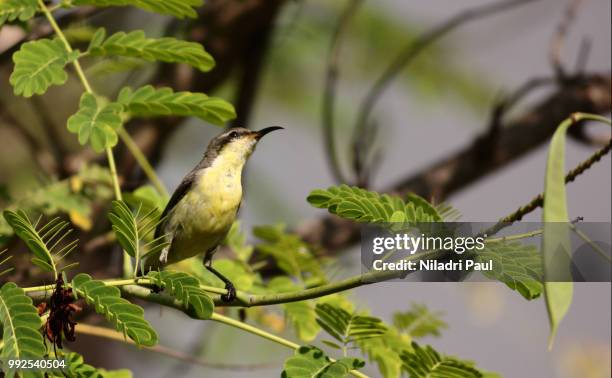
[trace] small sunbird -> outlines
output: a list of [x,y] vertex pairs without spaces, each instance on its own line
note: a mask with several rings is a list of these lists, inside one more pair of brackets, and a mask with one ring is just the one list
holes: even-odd
[[172,195],[161,216],[161,221],[155,232],[155,238],[165,235],[168,246],[157,253],[145,256],[145,271],[160,269],[163,265],[177,262],[204,253],[203,262],[206,268],[225,283],[227,294],[222,296],[222,300],[229,302],[233,301],[236,295],[235,287],[229,280],[211,266],[212,257],[227,234],[236,218],[242,199],[242,173],[244,165],[263,136],[282,127],[274,126],[257,131],[239,127],[232,127],[211,140],[201,161],[183,179]]

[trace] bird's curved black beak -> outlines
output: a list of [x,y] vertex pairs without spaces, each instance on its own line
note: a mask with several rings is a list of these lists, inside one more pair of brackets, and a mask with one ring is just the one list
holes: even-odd
[[273,131],[279,130],[285,128],[278,126],[270,126],[272,127],[268,127],[255,132],[256,139],[258,140],[262,138],[265,135]]

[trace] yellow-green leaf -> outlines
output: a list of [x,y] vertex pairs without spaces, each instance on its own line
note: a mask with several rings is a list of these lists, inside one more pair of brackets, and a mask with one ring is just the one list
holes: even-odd
[[213,57],[207,52],[201,44],[168,37],[158,38],[147,38],[143,30],[138,30],[127,33],[123,32],[117,32],[104,40],[105,34],[105,30],[101,27],[94,35],[91,41],[88,49],[88,53],[93,56],[114,56],[135,57],[151,61],[160,61],[168,63],[184,63],[190,65],[199,70],[205,72],[211,70],[215,63]]
[[180,18],[188,17],[193,18],[197,17],[197,14],[194,8],[201,6],[204,0],[72,0],[71,3],[75,5],[92,5],[100,7],[117,6],[132,6],[156,13],[170,15]]
[[556,277],[565,275],[569,278],[569,255],[571,248],[571,244],[567,227],[569,220],[565,184],[565,135],[568,128],[582,120],[593,120],[610,124],[610,120],[600,116],[580,113],[576,113],[559,125],[552,138],[548,153],[545,183],[543,214],[544,229],[542,241],[544,278],[544,289],[551,330],[549,342],[550,349],[560,322],[566,314],[571,304],[573,295],[573,285],[572,281],[558,282],[549,282],[550,276],[553,271]]
[[16,95],[21,95],[25,97],[30,97],[34,94],[43,94],[52,85],[60,85],[66,82],[67,78],[67,74],[64,67],[67,63],[75,58],[78,52],[74,51],[68,54],[60,40],[41,39],[35,41],[24,43],[19,50],[13,55],[13,59],[15,66],[9,80]]
[[128,87],[123,88],[120,93],[117,101],[124,106],[127,111],[132,115],[141,117],[162,116],[170,115],[181,116],[194,116],[213,124],[221,126],[228,121],[236,117],[234,107],[229,103],[219,98],[209,97],[203,93],[181,92],[175,92],[170,88],[165,87],[156,89],[149,84],[134,91]]
[[25,21],[33,17],[37,10],[37,0],[2,0],[0,3],[0,27],[7,21],[11,22],[17,19],[20,21]]
[[120,113],[122,106],[116,103],[103,104],[102,100],[87,92],[82,95],[80,102],[79,110],[68,119],[68,130],[78,135],[79,144],[83,145],[89,142],[96,152],[101,152],[106,148],[115,146],[118,139],[116,131],[122,124]]

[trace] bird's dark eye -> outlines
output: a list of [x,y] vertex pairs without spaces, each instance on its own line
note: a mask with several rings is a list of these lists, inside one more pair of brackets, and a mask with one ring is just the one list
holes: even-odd
[[227,136],[231,139],[234,139],[238,137],[238,132],[234,131],[233,131]]

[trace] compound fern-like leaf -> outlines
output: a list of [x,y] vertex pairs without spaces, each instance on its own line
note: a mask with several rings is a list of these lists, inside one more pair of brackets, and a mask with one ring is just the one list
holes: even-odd
[[140,205],[134,214],[125,202],[121,201],[113,201],[112,205],[112,209],[109,215],[113,230],[120,244],[126,252],[135,259],[134,277],[137,274],[140,260],[144,253],[155,253],[166,247],[168,244],[164,235],[152,240],[146,241],[152,238],[153,233],[160,221],[157,215],[157,209],[151,209],[144,214]]
[[346,347],[356,342],[372,338],[381,337],[387,329],[380,319],[368,316],[352,314],[339,307],[325,303],[316,305],[315,311],[317,315],[317,322],[327,333],[340,342]]
[[120,128],[122,124],[120,113],[122,109],[121,105],[114,103],[110,103],[104,104],[102,100],[97,98],[92,94],[85,92],[81,97],[78,111],[68,119],[67,127],[69,131],[78,134],[79,143],[83,145],[89,142],[93,149],[97,152],[101,152],[106,148],[112,147],[117,144],[118,139],[116,130]]
[[403,363],[403,370],[407,372],[410,378],[479,378],[483,377],[483,373],[476,369],[471,362],[462,361],[452,357],[442,355],[435,350],[431,346],[421,347],[416,342],[412,342],[412,351],[405,351],[401,356]]
[[493,261],[493,269],[481,271],[486,277],[500,281],[504,283],[510,288],[521,294],[525,299],[530,300],[537,298],[543,293],[543,270],[541,256],[537,247],[533,245],[529,245],[518,242],[511,243],[501,242],[486,243],[484,249],[476,253],[476,261],[481,262]]
[[398,197],[383,194],[345,185],[341,185],[322,190],[315,190],[311,192],[307,199],[310,204],[318,208],[326,208],[331,213],[347,219],[368,223],[381,222],[437,222],[443,220],[435,208],[424,199],[411,193],[405,201]]
[[[37,309],[33,306],[31,298],[26,295],[24,291],[12,282],[8,282],[0,288],[0,323],[2,324],[3,334],[2,339],[4,343],[0,356],[3,361],[9,358],[14,359],[42,359],[46,352],[46,350],[40,330],[42,323],[41,319],[37,313]],[[19,374],[23,377],[27,378],[32,377],[43,377],[43,373],[39,371],[20,371]],[[2,369],[7,377],[11,378],[15,376],[16,372],[7,366],[3,366]]]
[[172,296],[176,297],[182,301],[188,314],[198,319],[209,319],[214,309],[214,304],[210,297],[200,288],[198,279],[186,273],[173,271],[165,271],[157,272],[153,271],[148,273],[147,277],[151,279],[154,284],[170,292]]
[[[281,305],[284,311],[287,321],[292,324],[296,334],[299,339],[306,342],[312,342],[320,332],[321,328],[317,322],[317,318],[314,306],[310,301],[300,301],[296,302],[285,303]],[[294,291],[299,291],[301,287],[296,284],[288,277],[284,276],[280,276],[270,280],[267,288],[274,293],[284,293]]]
[[4,250],[0,251],[0,276],[1,276],[10,272],[14,269],[14,267],[2,268],[2,266],[10,260],[12,259],[12,255],[8,255],[4,257],[2,256],[6,254],[8,250]]
[[133,6],[152,12],[161,14],[170,15],[180,18],[188,17],[193,18],[197,17],[197,14],[194,8],[201,6],[204,0],[72,0],[71,3],[75,5],[94,5],[99,7],[120,6]]
[[181,92],[175,92],[170,88],[165,87],[157,89],[148,85],[134,91],[128,87],[123,88],[119,94],[118,101],[131,114],[135,116],[145,117],[170,115],[185,116],[194,116],[216,125],[222,125],[226,122],[236,117],[234,107],[229,103],[219,98],[209,97],[203,93]]
[[104,28],[99,28],[92,38],[88,49],[88,53],[93,56],[112,56],[135,57],[150,61],[160,61],[168,63],[184,63],[190,65],[203,72],[209,71],[213,68],[215,63],[213,57],[207,52],[201,44],[168,37],[158,38],[147,38],[142,30],[138,30],[127,33],[123,32],[117,32],[104,40],[106,33]]
[[107,370],[95,367],[84,362],[83,356],[75,352],[71,352],[61,357],[63,357],[66,361],[68,367],[60,371],[51,371],[46,373],[51,377],[57,377],[62,378],[66,377],[85,378],[132,378],[132,373],[127,369],[107,371]]
[[59,271],[67,269],[74,264],[70,264],[62,267],[58,266],[63,259],[76,248],[78,240],[74,240],[66,243],[65,239],[73,231],[68,227],[69,223],[58,218],[52,219],[44,225],[39,226],[40,219],[33,224],[22,209],[15,212],[6,209],[3,213],[5,219],[13,229],[18,237],[23,240],[28,248],[34,255],[31,261],[42,269],[53,273],[56,277]]
[[0,2],[0,28],[5,22],[9,21],[10,22],[16,20],[25,21],[33,17],[37,10],[37,0],[4,0]]
[[302,346],[296,350],[294,355],[286,360],[284,364],[284,368],[281,377],[286,378],[340,378],[348,376],[350,371],[362,368],[365,364],[363,360],[356,358],[345,358],[335,361],[330,359],[323,351],[316,347],[312,346]]
[[139,345],[150,346],[157,344],[158,338],[157,334],[150,324],[144,317],[144,311],[141,307],[131,303],[120,296],[120,290],[115,287],[106,285],[103,281],[93,280],[91,276],[81,273],[74,277],[72,283],[72,287],[77,296],[84,298],[87,303],[94,306],[96,312],[105,316],[109,321],[113,323],[118,331],[122,332]]
[[25,97],[30,97],[34,94],[43,94],[52,85],[60,85],[66,82],[68,76],[64,68],[65,65],[77,57],[78,52],[74,51],[69,54],[60,40],[41,39],[34,41],[25,43],[21,46],[20,50],[13,54],[13,59],[15,66],[9,80],[16,95],[21,95]]
[[393,324],[398,330],[409,335],[413,338],[419,338],[430,335],[435,336],[440,336],[440,330],[448,327],[447,324],[441,318],[439,313],[431,312],[425,305],[413,303],[409,311],[403,312],[397,312],[393,314]]

